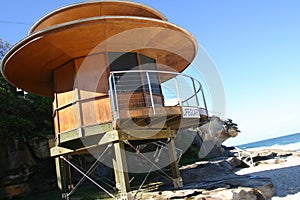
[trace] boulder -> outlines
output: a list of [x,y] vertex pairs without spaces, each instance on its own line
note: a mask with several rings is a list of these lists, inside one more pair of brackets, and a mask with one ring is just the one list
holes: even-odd
[[46,159],[50,157],[49,142],[48,144],[49,138],[39,137],[35,137],[31,139],[30,139],[28,143],[31,151],[34,155],[35,156],[39,159]]
[[256,189],[244,187],[241,187],[233,189],[221,188],[214,190],[188,189],[170,191],[152,192],[147,192],[139,193],[136,197],[137,200],[141,200],[145,199],[154,200],[177,199],[183,199],[206,200],[266,200],[266,199],[261,193],[261,192]]
[[239,159],[235,157],[230,157],[225,160],[232,166],[233,170],[234,169],[238,167],[242,166],[243,162]]
[[0,150],[0,164],[1,168],[0,173],[0,199],[9,199],[23,196],[29,193],[43,192],[51,190],[56,186],[55,183],[56,176],[55,175],[55,169],[54,160],[49,157],[49,153],[45,150],[47,149],[49,152],[48,140],[44,138],[36,138],[31,140],[27,143],[22,139],[11,139],[5,138],[4,140],[0,140],[1,141]]
[[210,199],[230,200],[265,200],[265,199],[259,191],[255,189],[251,188],[240,187],[242,188],[233,189],[227,190],[229,189],[224,189],[212,191],[205,192],[201,195],[196,196],[195,199],[204,200]]
[[0,150],[0,164],[1,168],[0,172],[0,176],[3,176],[9,174],[13,171],[31,167],[35,165],[36,163],[27,146],[22,140],[13,139],[9,139],[2,143],[1,141]]
[[[183,199],[189,197],[192,199],[226,199],[230,200],[235,199],[260,199],[262,200],[271,198],[275,194],[275,190],[270,178],[264,177],[254,177],[247,175],[238,175],[233,172],[232,167],[229,163],[232,162],[233,166],[239,164],[239,162],[233,159],[229,159],[229,161],[225,160],[221,161],[209,161],[197,162],[190,165],[182,166],[180,169],[183,180],[184,186],[182,190],[174,191],[171,185],[167,186],[165,185],[160,187],[161,193],[157,198],[160,199]],[[159,181],[165,183],[170,182],[167,180],[161,180]],[[226,166],[230,165],[230,167]]]
[[24,196],[29,193],[30,189],[29,190],[29,185],[26,183],[20,183],[22,184],[18,184],[6,186],[2,188],[0,188],[0,199],[4,198],[5,199],[12,199],[16,197],[20,197]]

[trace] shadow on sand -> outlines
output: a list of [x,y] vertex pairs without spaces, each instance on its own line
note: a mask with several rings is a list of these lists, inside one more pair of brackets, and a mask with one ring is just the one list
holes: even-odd
[[247,175],[254,176],[265,177],[269,177],[271,178],[273,183],[276,190],[276,196],[280,197],[284,197],[288,195],[292,195],[297,193],[300,192],[300,165],[296,166],[293,166],[284,168],[274,169],[257,172],[247,174]]

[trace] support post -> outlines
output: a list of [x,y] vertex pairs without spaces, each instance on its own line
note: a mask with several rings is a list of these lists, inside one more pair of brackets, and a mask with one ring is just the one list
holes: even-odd
[[177,161],[177,157],[175,149],[175,143],[173,137],[170,142],[168,144],[169,156],[171,164],[170,164],[172,172],[173,180],[173,184],[175,189],[181,188],[183,187],[183,183],[182,178],[181,178],[179,169]]
[[121,196],[121,200],[131,200],[132,198],[130,191],[131,191],[129,180],[127,165],[126,158],[123,141],[119,141],[115,143],[114,142],[115,156],[115,164],[113,165],[116,165],[114,169],[116,177],[115,176],[116,181],[116,185],[119,181]]
[[116,186],[116,188],[119,192],[120,190],[120,186],[119,175],[119,171],[116,169],[118,169],[116,159],[114,158],[112,159],[114,171],[115,180]]
[[[73,185],[72,178],[71,167],[70,165],[66,165],[66,177],[68,193],[72,190],[74,186]],[[70,156],[67,156],[68,159],[70,159]]]
[[67,200],[69,199],[68,194],[72,186],[71,177],[71,173],[70,169],[64,161],[58,157],[56,157],[55,160],[56,169],[57,179],[58,188],[61,190],[62,194],[62,199]]

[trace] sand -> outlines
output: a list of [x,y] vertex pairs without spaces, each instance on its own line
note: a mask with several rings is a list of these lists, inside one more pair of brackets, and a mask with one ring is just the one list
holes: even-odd
[[290,156],[286,158],[274,159],[268,160],[254,167],[246,168],[240,170],[235,173],[242,175],[245,174],[256,176],[266,177],[270,177],[273,183],[276,190],[276,195],[271,199],[274,200],[280,199],[289,200],[300,200],[300,156]]

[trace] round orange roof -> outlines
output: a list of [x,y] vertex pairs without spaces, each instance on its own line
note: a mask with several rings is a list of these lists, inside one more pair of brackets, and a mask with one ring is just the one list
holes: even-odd
[[[45,96],[52,96],[53,78],[53,71],[65,63],[73,59],[101,52],[140,52],[151,57],[160,58],[158,63],[170,67],[179,72],[183,71],[193,60],[197,51],[197,45],[196,41],[192,35],[183,29],[169,22],[158,12],[144,5],[132,2],[118,1],[103,1],[99,2],[90,2],[77,4],[56,10],[43,18],[34,25],[30,31],[28,36],[15,45],[4,57],[1,64],[2,73],[7,80],[14,85],[29,92]],[[105,8],[113,10],[112,6],[116,7],[115,15],[98,15],[84,16],[89,6],[94,7],[101,6],[101,13],[110,13]],[[126,11],[127,15],[120,9],[125,5],[126,10],[129,6],[132,12]],[[136,16],[140,13],[143,16]],[[63,19],[59,20],[60,15]],[[121,16],[117,15],[119,12]]]
[[64,7],[57,9],[43,17],[37,22],[33,25],[29,31],[29,34],[52,26],[67,22],[81,19],[94,17],[101,16],[135,16],[144,17],[162,20],[167,21],[167,18],[163,14],[156,10],[146,5],[134,2],[126,1],[120,1],[103,0],[101,1],[93,1],[85,2],[74,4]]

